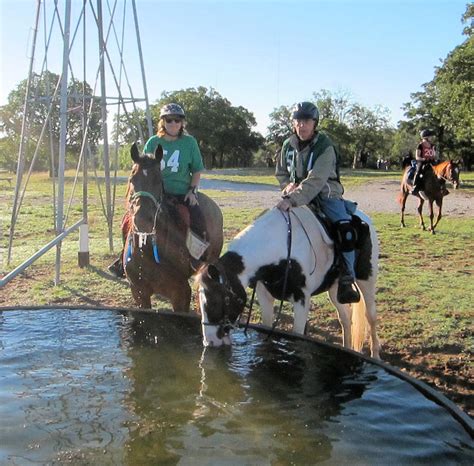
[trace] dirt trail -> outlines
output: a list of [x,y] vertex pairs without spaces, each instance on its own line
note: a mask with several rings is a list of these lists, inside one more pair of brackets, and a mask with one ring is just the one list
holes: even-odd
[[[272,208],[279,199],[279,190],[275,187],[265,185],[229,182],[214,180],[208,180],[204,178],[201,182],[201,188],[225,191],[233,191],[235,195],[227,199],[218,201],[221,207],[241,206],[246,204],[250,207]],[[399,190],[399,183],[395,181],[374,181],[362,186],[346,189],[344,197],[358,203],[360,209],[367,213],[375,212],[400,213],[400,207],[397,201]],[[472,206],[474,196],[462,190],[450,189],[450,194],[444,199],[443,208],[443,214],[458,216],[472,216],[474,212]],[[406,207],[406,213],[415,213],[418,203],[418,199],[409,195]],[[426,205],[424,210],[428,212]]]

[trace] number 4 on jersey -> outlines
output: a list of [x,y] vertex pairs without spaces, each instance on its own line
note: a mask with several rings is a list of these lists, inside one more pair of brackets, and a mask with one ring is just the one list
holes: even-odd
[[[179,150],[175,150],[167,161],[165,162],[164,158],[161,161],[161,170],[163,171],[166,167],[171,168],[172,173],[173,172],[178,172],[179,166],[179,160],[180,152]],[[164,151],[164,156],[165,158],[167,154],[167,151]]]

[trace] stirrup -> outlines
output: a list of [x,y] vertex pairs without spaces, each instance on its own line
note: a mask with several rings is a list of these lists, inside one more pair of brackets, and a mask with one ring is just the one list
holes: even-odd
[[194,233],[190,230],[188,230],[188,234],[186,240],[186,245],[190,254],[193,259],[199,260],[207,249],[209,247],[210,243],[201,238]]
[[341,277],[338,284],[337,297],[338,302],[342,304],[347,304],[359,302],[361,298],[359,291],[355,285],[355,284],[351,276],[349,282],[349,277]]

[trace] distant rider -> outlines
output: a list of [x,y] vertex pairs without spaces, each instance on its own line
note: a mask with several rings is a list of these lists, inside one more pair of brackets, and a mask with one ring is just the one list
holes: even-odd
[[432,163],[437,161],[437,154],[435,145],[432,142],[432,137],[434,136],[434,132],[428,129],[425,129],[420,132],[421,140],[416,149],[415,157],[416,163],[416,169],[413,181],[413,188],[412,195],[418,195],[420,190],[422,186],[422,182],[421,169],[424,164],[428,163]]

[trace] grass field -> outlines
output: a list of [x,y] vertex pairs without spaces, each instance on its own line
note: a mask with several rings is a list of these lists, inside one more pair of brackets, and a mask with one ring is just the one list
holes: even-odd
[[[473,331],[474,217],[444,217],[436,235],[423,234],[415,228],[400,229],[398,214],[380,214],[371,216],[380,235],[381,251],[377,300],[379,320],[378,327],[383,349],[382,358],[435,386],[472,414],[474,407],[472,358],[474,347]],[[77,267],[78,233],[73,233],[63,242],[62,251],[61,285],[53,286],[55,254],[53,249],[0,291],[0,306],[54,304],[133,306],[127,283],[110,277],[105,269],[121,248],[120,225],[126,181],[122,178],[116,190],[117,202],[113,228],[115,253],[109,250],[107,230],[97,186],[92,179],[89,186],[89,218],[91,265],[83,270]],[[0,192],[1,252],[1,272],[6,273],[27,258],[54,237],[51,182],[46,174],[34,174],[29,182],[15,232],[12,264],[6,266],[6,257],[14,187],[3,186]],[[340,331],[335,312],[324,295],[315,298],[310,318],[310,335],[339,343]],[[258,215],[261,210],[244,206],[223,209],[226,242]],[[211,172],[207,177],[216,179],[277,185],[269,169]],[[400,172],[364,171],[343,171],[344,184],[356,186],[371,180],[400,180]],[[82,202],[79,197],[81,189],[80,185],[69,210],[68,226],[81,218]],[[463,189],[474,192],[474,173],[462,173]],[[74,174],[67,172],[66,200],[70,193]],[[217,201],[228,194],[217,191],[206,191]],[[291,314],[287,310],[283,322],[287,326],[291,321]],[[166,303],[156,300],[155,307],[167,307]]]

